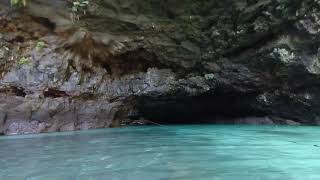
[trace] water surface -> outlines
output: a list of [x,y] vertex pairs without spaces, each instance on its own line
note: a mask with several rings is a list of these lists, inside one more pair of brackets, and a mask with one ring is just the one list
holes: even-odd
[[320,128],[316,127],[261,126],[225,126],[203,125],[191,125],[189,126],[153,126],[98,130],[81,132],[61,133],[7,137],[0,137],[0,179],[16,180],[91,180],[146,180],[153,179],[158,180],[178,179],[185,180],[189,179],[196,180],[206,179],[211,180],[267,180],[271,179],[284,180],[297,180],[320,179]]

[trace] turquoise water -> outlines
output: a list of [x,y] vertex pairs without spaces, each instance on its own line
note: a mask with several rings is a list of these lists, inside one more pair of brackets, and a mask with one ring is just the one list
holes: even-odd
[[114,129],[96,130],[83,132],[61,133],[39,135],[7,137],[0,137],[0,180],[74,180],[79,179],[88,180],[92,179],[97,180],[160,180],[177,179],[186,180],[190,179],[195,180],[207,179],[212,180],[267,180],[271,179],[284,180],[297,180],[320,179],[320,128],[316,127],[259,126],[225,126],[203,125],[194,125],[190,126],[133,127]]

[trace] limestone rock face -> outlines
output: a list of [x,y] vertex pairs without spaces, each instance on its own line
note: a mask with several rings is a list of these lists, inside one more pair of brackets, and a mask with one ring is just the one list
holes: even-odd
[[23,14],[9,7],[4,0],[0,0],[0,52],[0,133],[5,134],[15,134],[63,131],[119,126],[142,118],[160,123],[183,122],[199,122],[265,124],[319,124],[320,110],[320,58],[320,2],[316,0],[250,0],[205,0],[201,1],[183,0],[146,0],[142,1],[138,0],[92,0],[82,13],[70,13],[70,3],[64,0],[31,0]]

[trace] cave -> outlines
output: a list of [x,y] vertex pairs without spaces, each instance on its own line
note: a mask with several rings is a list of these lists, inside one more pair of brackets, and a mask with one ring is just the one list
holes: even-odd
[[144,119],[148,121],[152,124],[199,124],[203,123],[222,124],[235,124],[234,120],[238,118],[251,117],[265,117],[267,113],[255,107],[256,97],[256,93],[248,94],[236,93],[232,92],[226,93],[222,92],[218,92],[213,94],[206,94],[198,96],[170,96],[153,98],[147,97],[140,97],[137,102],[138,116],[133,119]]

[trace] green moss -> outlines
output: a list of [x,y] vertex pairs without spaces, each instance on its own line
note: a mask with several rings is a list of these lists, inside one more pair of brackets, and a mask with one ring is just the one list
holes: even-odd
[[36,45],[36,49],[37,51],[41,50],[46,46],[45,42],[41,41],[38,41]]
[[23,57],[19,59],[18,63],[20,66],[25,65],[30,63],[30,59],[27,57]]
[[25,65],[30,63],[30,58],[26,57],[21,57],[18,62],[18,63],[20,66]]

